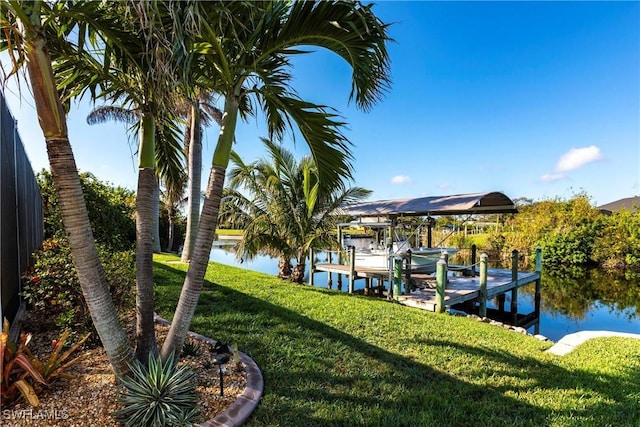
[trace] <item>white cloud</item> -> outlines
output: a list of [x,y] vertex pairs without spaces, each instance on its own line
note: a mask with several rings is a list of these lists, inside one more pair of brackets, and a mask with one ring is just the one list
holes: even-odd
[[438,189],[445,190],[451,189],[452,187],[451,183],[445,182],[438,185]]
[[392,178],[391,181],[392,184],[409,184],[413,183],[413,181],[410,176],[403,175],[399,175]]
[[577,169],[589,163],[595,162],[603,159],[600,148],[594,145],[581,148],[573,148],[563,155],[558,162],[555,168],[556,172],[564,172]]
[[545,174],[540,177],[540,180],[544,182],[549,182],[558,181],[564,179],[565,179],[565,175],[556,173],[557,174]]

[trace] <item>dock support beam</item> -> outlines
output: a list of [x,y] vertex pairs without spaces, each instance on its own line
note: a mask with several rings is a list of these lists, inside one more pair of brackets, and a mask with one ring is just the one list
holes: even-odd
[[352,294],[354,290],[355,272],[355,246],[350,246],[349,249],[349,265],[348,288],[348,294]]
[[441,313],[445,312],[445,296],[447,277],[447,262],[442,258],[437,262],[436,277],[436,312]]
[[[343,264],[343,258],[342,253],[343,245],[342,247],[343,237],[342,229],[340,226],[338,229],[338,240],[340,247],[340,249],[338,253],[338,261],[337,259],[338,264]],[[337,289],[342,292],[342,274],[338,272],[337,279]]]
[[[329,270],[329,272],[327,272],[328,276],[327,281],[327,288],[331,290],[333,285],[332,280],[332,274]],[[331,264],[332,262],[332,255],[331,251],[329,251],[327,252],[328,256],[328,264]]]
[[[539,276],[535,283],[534,311],[537,321],[534,327],[534,334],[540,334],[540,323],[539,321],[540,317],[541,295],[541,280]],[[541,276],[542,266],[542,255],[541,248],[539,245],[536,249],[536,271]]]
[[519,256],[518,251],[514,249],[512,252],[511,273],[511,279],[514,284],[514,286],[511,292],[511,302],[510,306],[511,318],[512,325],[517,326],[518,324],[517,320],[518,303],[517,301],[518,297],[518,266]]
[[402,271],[402,267],[403,261],[401,257],[398,256],[394,258],[394,269],[393,282],[393,286],[391,291],[393,300],[398,301],[399,297],[401,293]]
[[309,248],[309,284],[310,286],[314,286],[314,277],[315,267],[314,252],[313,248]]
[[487,282],[488,260],[488,255],[484,252],[480,257],[479,286],[480,284],[480,302],[479,315],[481,318],[485,318],[487,314]]
[[472,244],[471,249],[471,272],[473,277],[477,276],[476,275],[476,262],[477,248],[476,244]]
[[411,249],[408,249],[406,253],[406,260],[405,281],[405,295],[409,295],[411,291],[411,265],[412,261],[411,256]]

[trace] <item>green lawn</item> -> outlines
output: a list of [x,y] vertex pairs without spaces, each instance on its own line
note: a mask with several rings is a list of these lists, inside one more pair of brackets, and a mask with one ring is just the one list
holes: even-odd
[[[265,381],[265,395],[248,425],[310,426],[342,425],[395,426],[640,426],[640,340],[613,338],[591,340],[567,356],[559,357],[544,353],[551,344],[470,319],[424,312],[370,297],[352,296],[322,289],[290,284],[270,276],[211,262],[192,328],[196,332],[226,342],[237,342],[239,349],[253,358],[261,368]],[[155,258],[157,312],[170,320],[178,297],[186,268],[176,257],[162,255]]]

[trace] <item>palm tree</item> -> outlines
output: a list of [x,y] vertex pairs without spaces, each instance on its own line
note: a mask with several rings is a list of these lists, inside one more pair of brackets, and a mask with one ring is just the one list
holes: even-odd
[[79,1],[53,5],[47,2],[0,2],[0,22],[2,42],[0,46],[9,51],[14,67],[12,71],[17,74],[25,64],[27,70],[41,129],[45,138],[51,171],[59,202],[64,225],[70,244],[73,262],[76,269],[81,287],[94,324],[116,375],[126,375],[133,358],[133,353],[121,326],[109,290],[105,275],[97,253],[74,157],[69,140],[64,107],[56,86],[50,53],[51,49],[75,49],[69,39],[73,31],[80,41],[86,36],[85,30],[91,30],[90,26],[80,26],[76,18],[69,21],[68,17],[99,18],[104,26],[113,25],[108,21],[114,17],[98,10],[92,2]]
[[175,242],[175,226],[176,220],[180,207],[184,204],[186,200],[183,195],[187,185],[187,175],[183,173],[183,180],[180,182],[172,183],[164,182],[163,189],[161,189],[161,203],[167,213],[168,223],[168,229],[167,244],[165,249],[167,252],[171,252]]
[[132,129],[139,132],[139,161],[140,165],[136,198],[136,280],[137,284],[136,301],[137,310],[136,357],[142,361],[148,360],[148,353],[157,353],[153,319],[153,274],[152,253],[160,251],[159,224],[159,178],[171,187],[178,186],[183,179],[184,170],[177,129],[174,120],[165,117],[157,104],[163,97],[154,98],[153,85],[138,83],[148,78],[144,75],[147,64],[132,65],[128,64],[131,68],[128,74],[123,78],[116,73],[110,74],[103,97],[110,91],[126,91],[134,108],[111,106],[96,107],[87,118],[89,124],[102,123],[109,119],[133,123]]
[[201,188],[202,158],[202,140],[203,128],[209,125],[213,121],[222,126],[222,112],[214,105],[212,94],[196,90],[197,93],[194,100],[187,102],[186,117],[185,140],[184,144],[188,167],[188,196],[186,233],[181,258],[182,262],[189,262],[194,247],[199,220],[200,210]]
[[[156,138],[155,164],[156,178],[153,193],[153,253],[161,253],[159,227],[160,181],[168,188],[172,189],[172,197],[179,197],[174,194],[179,189],[184,192],[184,163],[182,154],[179,148],[178,126],[177,119],[171,117],[161,120],[160,126],[156,127]],[[123,122],[129,124],[131,132],[140,134],[142,113],[138,110],[110,105],[103,105],[93,109],[87,116],[87,123],[91,125],[102,123],[110,120]]]
[[305,156],[298,163],[292,153],[268,140],[263,139],[270,157],[246,165],[236,153],[232,153],[231,162],[235,165],[230,171],[230,188],[235,191],[226,197],[222,203],[233,205],[241,217],[251,218],[237,247],[237,253],[245,259],[251,259],[260,253],[265,253],[279,257],[279,277],[285,278],[291,275],[290,260],[295,258],[296,262],[291,279],[297,283],[303,283],[307,255],[310,249],[327,249],[336,245],[335,239],[332,235],[337,226],[336,216],[332,214],[338,207],[364,200],[371,192],[360,187],[348,188],[343,184],[330,189],[320,181],[315,163],[311,156]]
[[214,153],[194,250],[170,330],[162,348],[161,355],[165,361],[171,353],[178,356],[183,345],[202,287],[213,238],[240,107],[247,106],[246,111],[252,112],[258,107],[264,112],[271,137],[282,138],[286,130],[296,128],[309,146],[317,168],[319,180],[330,188],[344,177],[351,177],[349,142],[341,132],[343,123],[326,108],[300,99],[292,86],[292,77],[289,71],[291,56],[306,53],[301,47],[314,46],[325,48],[343,58],[353,69],[351,96],[359,108],[370,109],[389,85],[389,60],[386,48],[387,26],[374,15],[371,5],[342,1],[292,2],[277,1],[273,2],[234,2],[225,4],[228,12],[205,17],[199,40],[195,39],[194,48],[208,65],[201,68],[215,85],[213,89],[224,98],[223,124]]

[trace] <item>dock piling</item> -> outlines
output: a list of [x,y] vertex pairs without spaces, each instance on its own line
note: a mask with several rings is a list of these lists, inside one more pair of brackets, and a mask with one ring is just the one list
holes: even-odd
[[406,260],[405,281],[405,293],[406,295],[410,294],[411,290],[411,262],[412,264],[411,255],[411,249],[408,249],[406,253]]
[[480,296],[480,306],[479,313],[480,317],[485,318],[487,314],[487,281],[488,259],[488,255],[484,252],[480,257],[480,270],[479,274]]
[[349,265],[348,288],[348,294],[352,294],[354,290],[355,272],[355,246],[350,246],[349,249]]
[[394,272],[392,292],[392,298],[396,301],[398,301],[401,291],[402,271],[402,267],[403,261],[401,257],[398,256],[394,258]]
[[445,311],[445,296],[447,277],[447,264],[443,257],[437,262],[436,277],[436,312],[441,313]]
[[518,271],[519,255],[518,251],[514,249],[512,252],[511,273],[511,279],[515,285],[511,291],[511,299],[510,310],[512,318],[512,324],[517,325],[518,316],[517,318],[518,304],[517,300],[518,298],[518,288],[517,284],[518,278]]
[[[535,316],[538,320],[540,318],[541,296],[541,280],[539,276],[535,283],[534,309]],[[541,248],[539,245],[536,249],[536,259],[535,263],[536,267],[536,271],[540,276],[542,269],[542,255]],[[537,322],[534,327],[534,333],[539,335],[539,322]]]
[[475,278],[476,272],[476,262],[477,248],[476,244],[472,244],[471,249],[471,270],[472,276],[474,276]]
[[[332,289],[332,284],[333,286],[332,280],[332,276],[331,272],[328,272],[327,284],[327,288],[330,289]],[[331,251],[329,251],[327,252],[328,258],[328,263],[331,264],[332,262],[332,255]]]
[[314,252],[313,248],[309,248],[309,284],[310,286],[314,286],[314,279],[315,267]]

